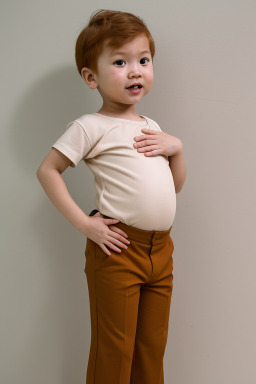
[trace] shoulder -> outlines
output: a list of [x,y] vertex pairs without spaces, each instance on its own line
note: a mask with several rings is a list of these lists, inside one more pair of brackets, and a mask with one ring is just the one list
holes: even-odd
[[97,124],[97,117],[93,114],[85,114],[75,119],[74,122],[78,123],[79,124],[84,128],[88,127],[89,126],[93,126],[91,125]]
[[94,130],[95,131],[98,125],[98,121],[96,116],[93,114],[85,114],[81,116],[76,118],[68,123],[66,127],[66,129],[67,129],[71,127],[81,127],[88,136],[89,132]]
[[162,130],[159,125],[156,121],[144,115],[141,115],[147,119],[151,127],[155,130],[162,132]]
[[94,147],[102,138],[106,132],[107,126],[106,128],[106,124],[99,119],[98,116],[92,113],[93,114],[85,114],[77,118],[72,121],[67,125],[66,129],[70,128],[71,129],[78,130],[78,129],[83,132],[83,134],[87,136],[87,138],[90,143],[91,147]]

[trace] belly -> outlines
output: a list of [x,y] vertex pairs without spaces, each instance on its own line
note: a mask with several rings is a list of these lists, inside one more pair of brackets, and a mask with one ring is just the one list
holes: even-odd
[[116,218],[128,225],[145,230],[156,230],[163,231],[169,228],[173,223],[176,211],[176,198],[175,187],[172,174],[169,165],[168,159],[163,156],[158,156],[146,157],[140,153],[139,156],[128,159],[131,163],[128,168],[124,158],[120,157],[120,161],[116,162],[115,166],[109,167],[106,173],[103,171],[98,182],[103,184],[98,189],[98,193],[95,200],[96,206],[102,214]]

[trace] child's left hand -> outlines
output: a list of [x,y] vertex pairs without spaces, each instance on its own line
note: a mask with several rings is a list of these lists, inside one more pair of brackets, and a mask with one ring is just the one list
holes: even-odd
[[138,152],[144,152],[144,156],[152,156],[161,155],[170,156],[174,155],[182,149],[182,144],[181,140],[164,132],[161,132],[144,128],[140,131],[146,134],[134,137],[135,142],[133,145],[135,149],[136,147]]

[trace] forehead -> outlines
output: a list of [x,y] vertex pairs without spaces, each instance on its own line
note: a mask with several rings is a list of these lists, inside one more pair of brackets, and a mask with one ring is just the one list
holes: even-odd
[[101,52],[107,56],[112,56],[118,54],[130,54],[144,53],[148,52],[150,55],[150,51],[149,42],[147,36],[143,35],[141,35],[136,37],[130,41],[125,43],[117,48],[113,48],[109,46],[108,45],[108,44],[110,40],[109,39],[105,41],[103,47],[103,51],[104,52]]

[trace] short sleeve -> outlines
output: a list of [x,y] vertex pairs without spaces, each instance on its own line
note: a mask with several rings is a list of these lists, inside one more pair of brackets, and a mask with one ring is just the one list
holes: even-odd
[[163,132],[159,125],[155,120],[154,122],[157,128],[160,132]]
[[91,147],[91,144],[88,136],[84,128],[76,121],[72,121],[67,125],[66,130],[52,146],[57,149],[72,161],[71,167],[74,168],[76,167],[79,161],[85,158]]

